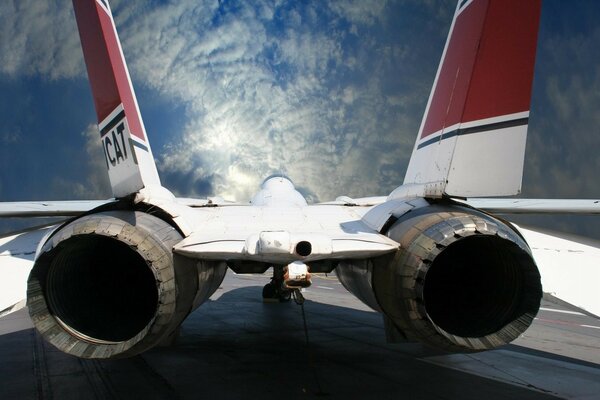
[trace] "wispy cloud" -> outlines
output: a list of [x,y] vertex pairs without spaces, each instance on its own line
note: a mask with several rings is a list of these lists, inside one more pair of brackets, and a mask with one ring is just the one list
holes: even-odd
[[79,175],[85,179],[74,179],[70,176],[66,175],[56,175],[52,181],[52,188],[54,192],[54,197],[67,200],[72,198],[79,199],[104,199],[112,196],[112,192],[106,169],[106,162],[103,156],[103,151],[99,139],[100,135],[97,125],[93,124],[88,126],[81,134],[85,144],[85,152],[87,163],[79,167],[84,170],[79,171]]
[[367,25],[371,25],[375,23],[379,23],[384,14],[387,2],[386,0],[375,0],[367,2],[351,0],[340,0],[342,1],[331,2],[326,5],[336,14],[354,24]]
[[[186,176],[187,182],[174,178],[179,183],[175,190],[190,195],[206,195],[195,188],[210,188],[218,194],[243,200],[249,198],[264,177],[274,172],[288,173],[301,187],[310,188],[319,199],[329,199],[341,194],[362,195],[388,192],[401,181],[419,116],[414,114],[415,105],[424,102],[396,93],[387,93],[391,81],[398,81],[398,67],[407,54],[395,39],[377,37],[368,28],[384,22],[386,2],[377,2],[367,8],[362,2],[340,2],[325,8],[319,3],[281,4],[269,1],[237,4],[234,9],[226,3],[183,1],[176,4],[163,5],[134,19],[133,5],[124,3],[114,8],[122,24],[121,35],[133,74],[162,95],[186,104],[187,123],[179,139],[165,149],[154,149],[160,160],[159,168],[169,176]],[[197,185],[209,179],[212,185]]]
[[64,2],[27,0],[11,1],[0,1],[0,52],[2,59],[0,66],[0,72],[9,76],[24,75],[39,75],[51,79],[68,78],[78,76],[83,76],[84,70],[83,61],[73,13],[69,4]]
[[[287,173],[312,199],[327,200],[343,194],[354,196],[386,194],[401,182],[447,32],[456,1],[389,0],[385,1],[287,2],[275,0],[233,2],[206,0],[183,0],[175,2],[111,1],[134,82],[146,92],[182,110],[176,129],[149,133],[165,137],[166,146],[153,148],[165,184],[180,195],[222,195],[240,200],[248,199],[262,179],[273,172]],[[599,169],[600,127],[600,72],[596,49],[600,34],[590,9],[598,10],[593,1],[568,8],[559,0],[545,0],[540,38],[523,188],[525,196],[556,197],[589,197],[600,193],[600,184],[596,176]],[[76,26],[69,2],[28,0],[0,2],[0,78],[41,77],[51,80],[74,78],[80,82],[86,78]],[[66,194],[89,197],[91,193],[106,197],[107,184],[103,161],[88,157],[90,180],[78,186],[64,173],[62,187]],[[96,139],[90,127],[86,137],[89,154],[94,154]],[[12,129],[4,127],[1,140],[13,140]],[[562,16],[576,8],[583,10],[574,18]]]
[[[185,105],[183,130],[157,133],[169,136],[168,147],[154,149],[165,184],[178,193],[188,195],[218,194],[241,200],[248,199],[264,177],[274,172],[286,173],[315,199],[327,200],[343,194],[356,196],[388,193],[401,181],[428,88],[422,84],[421,74],[433,75],[433,69],[414,68],[411,57],[423,49],[412,50],[397,37],[403,34],[409,42],[413,29],[406,28],[389,12],[399,5],[389,1],[364,2],[346,0],[325,5],[320,2],[289,3],[269,0],[245,3],[188,0],[163,4],[114,0],[112,4],[123,46],[135,82],[173,103]],[[85,76],[74,19],[69,4],[25,0],[0,4],[0,21],[3,29],[0,50],[7,60],[0,68],[0,72],[8,76],[41,76],[51,79]],[[400,86],[407,90],[395,91]]]
[[22,134],[19,128],[17,127],[10,127],[12,128],[5,129],[1,131],[0,132],[0,143],[4,145],[18,143],[21,139]]
[[596,48],[600,40],[600,26],[591,30],[567,37],[555,35],[543,38],[539,50],[538,60],[542,59],[543,63],[537,62],[539,74],[536,78],[534,95],[532,101],[532,128],[529,135],[524,181],[524,194],[545,197],[579,197],[600,196],[600,182],[597,177],[600,170],[600,157],[596,154],[600,148],[600,115],[596,109],[600,101],[600,66],[597,61]]
[[[600,181],[598,175],[600,168],[600,158],[597,153],[600,148],[600,115],[597,111],[600,100],[600,66],[598,62],[597,45],[600,41],[600,31],[592,3],[578,3],[577,18],[564,17],[564,9],[560,9],[562,2],[546,2],[542,21],[538,48],[531,114],[523,181],[523,197],[560,198],[600,198]],[[598,218],[582,216],[532,216],[513,218],[517,222],[599,238],[600,224]]]

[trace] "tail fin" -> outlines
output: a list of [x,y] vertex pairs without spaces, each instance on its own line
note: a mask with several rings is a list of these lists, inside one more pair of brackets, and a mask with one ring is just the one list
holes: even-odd
[[107,0],[72,0],[77,21],[83,51],[96,109],[102,144],[114,196],[118,198],[134,193],[147,186],[160,185],[160,181],[142,120],[109,5]]
[[405,178],[404,184],[423,185],[427,195],[482,196],[514,195],[520,192],[538,31],[541,0],[459,0],[457,7]]

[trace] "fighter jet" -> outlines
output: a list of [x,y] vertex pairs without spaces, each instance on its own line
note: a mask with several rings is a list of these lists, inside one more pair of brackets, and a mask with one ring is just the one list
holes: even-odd
[[403,183],[387,195],[362,198],[339,197],[329,202],[309,204],[286,175],[268,176],[248,203],[228,202],[217,196],[204,199],[177,198],[161,183],[123,54],[108,0],[72,0],[97,115],[99,137],[114,197],[108,200],[86,201],[0,203],[0,217],[68,216],[63,222],[0,238],[0,309],[4,315],[26,305],[35,327],[46,340],[62,351],[81,358],[120,358],[133,356],[172,339],[184,319],[216,291],[229,268],[239,274],[273,272],[273,280],[262,289],[266,300],[289,301],[291,294],[311,285],[311,274],[334,271],[345,288],[382,315],[389,342],[416,341],[449,352],[471,352],[492,349],[517,339],[532,323],[545,293],[593,315],[600,315],[600,299],[593,291],[599,279],[600,249],[519,227],[496,213],[600,213],[600,204],[593,200],[515,199],[521,188],[540,11],[540,0],[459,0]]

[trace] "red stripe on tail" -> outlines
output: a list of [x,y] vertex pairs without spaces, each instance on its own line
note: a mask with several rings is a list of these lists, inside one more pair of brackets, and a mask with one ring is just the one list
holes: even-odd
[[94,0],[73,0],[73,4],[77,21],[83,51],[93,95],[97,116],[99,123],[105,119],[119,104],[123,104],[128,123],[132,134],[143,141],[146,141],[140,118],[134,98],[134,93],[129,81],[125,63],[111,16]]
[[456,20],[437,81],[420,138],[422,139],[442,129],[462,122],[466,122],[521,112],[529,110],[541,0],[475,0],[462,11]]

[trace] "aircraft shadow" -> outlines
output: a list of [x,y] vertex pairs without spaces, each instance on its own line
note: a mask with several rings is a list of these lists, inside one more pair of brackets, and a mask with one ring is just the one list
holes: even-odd
[[307,347],[301,308],[293,303],[264,304],[260,296],[261,286],[250,286],[227,291],[215,301],[209,301],[189,316],[182,328],[180,338],[174,346],[154,348],[140,356],[127,359],[102,361],[78,359],[58,351],[44,341],[30,328],[4,334],[0,338],[0,372],[3,382],[0,386],[0,398],[61,398],[108,398],[181,399],[206,398],[231,399],[260,398],[264,399],[328,397],[335,398],[404,398],[413,399],[446,398],[477,399],[483,397],[532,399],[553,398],[548,395],[423,362],[418,357],[433,353],[417,344],[387,346],[380,314],[354,309],[347,306],[308,300],[304,304],[310,343]]

